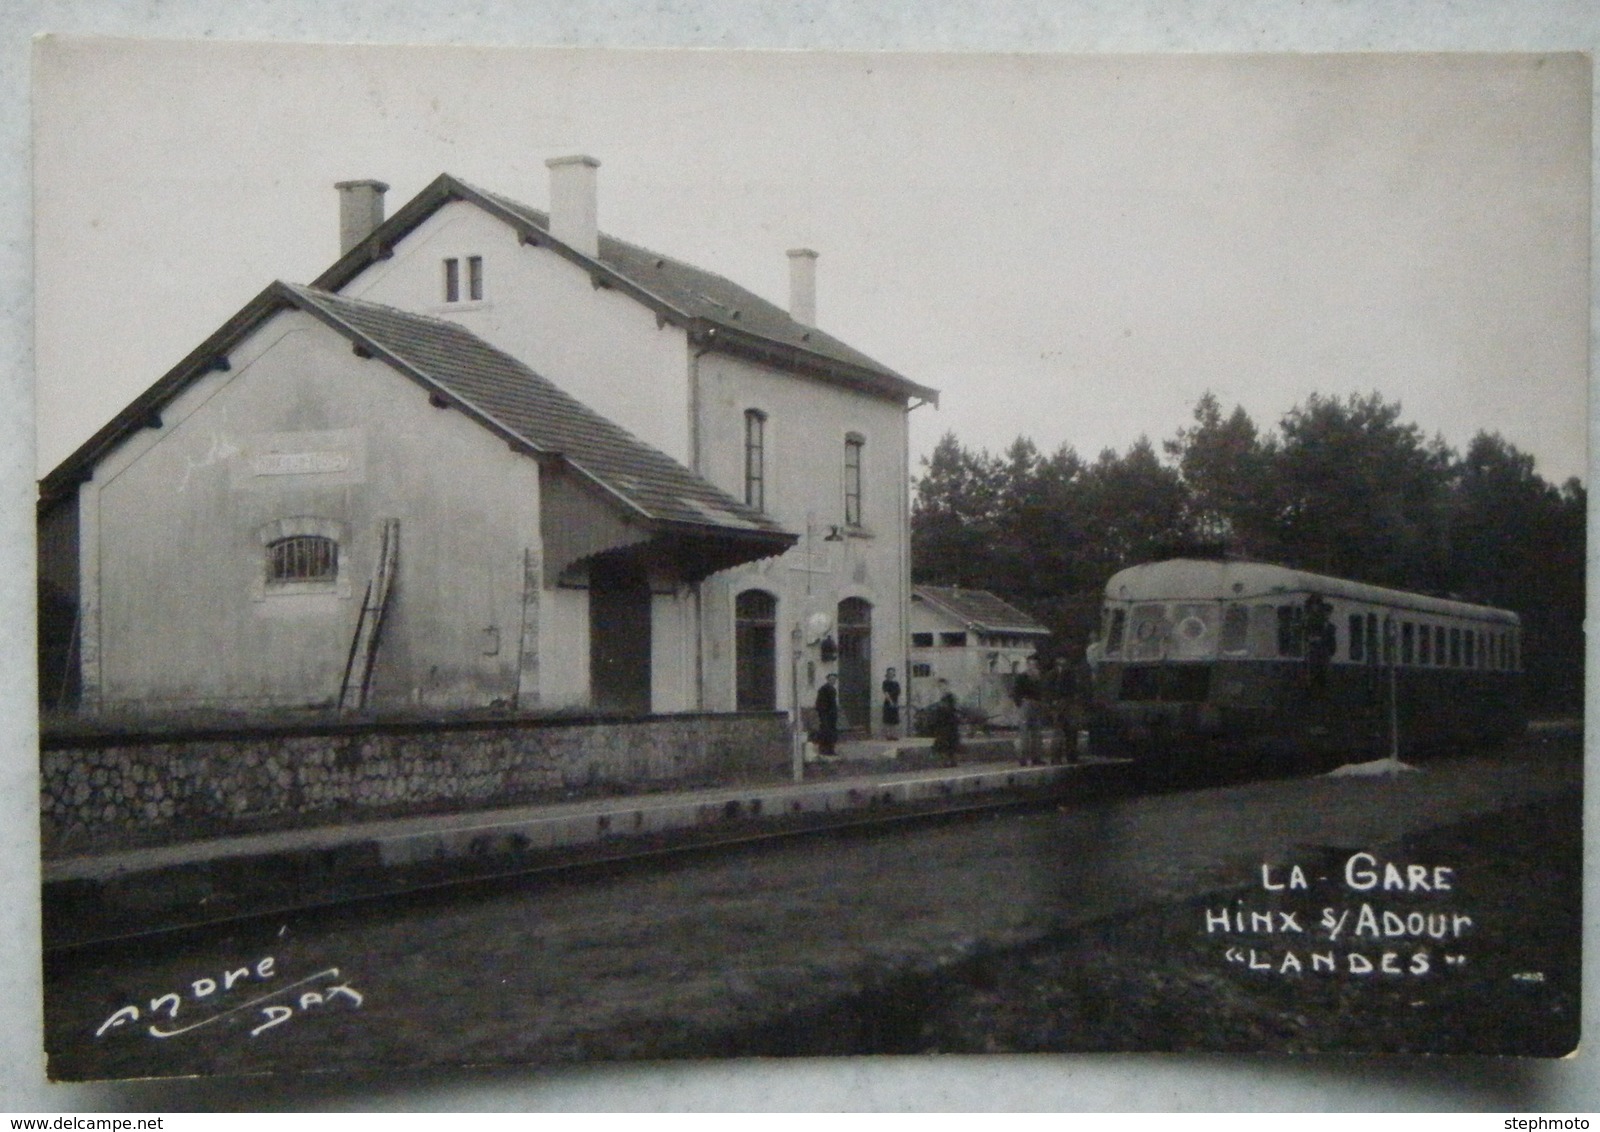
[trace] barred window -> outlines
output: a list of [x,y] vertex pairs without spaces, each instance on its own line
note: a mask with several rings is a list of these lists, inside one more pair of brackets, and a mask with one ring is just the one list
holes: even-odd
[[337,578],[338,556],[337,542],[330,538],[312,535],[297,535],[272,541],[267,547],[267,582],[272,583],[284,583],[314,581],[333,581]]

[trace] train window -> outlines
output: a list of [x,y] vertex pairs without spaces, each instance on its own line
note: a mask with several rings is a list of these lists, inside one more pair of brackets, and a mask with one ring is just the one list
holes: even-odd
[[1459,627],[1452,627],[1449,631],[1450,644],[1449,663],[1453,668],[1461,666],[1462,650],[1461,631]]
[[1446,639],[1446,629],[1442,626],[1435,626],[1435,665],[1443,666],[1447,664]]
[[1304,647],[1304,608],[1299,605],[1285,605],[1277,607],[1277,652],[1280,657],[1299,657],[1303,655]]
[[1251,607],[1250,618],[1250,654],[1259,657],[1269,657],[1275,655],[1277,626],[1276,606],[1262,603]]
[[1244,654],[1248,652],[1248,608],[1240,604],[1229,604],[1226,608],[1223,619],[1220,637],[1220,651],[1226,654]]
[[1431,648],[1432,636],[1431,626],[1424,624],[1419,626],[1418,643],[1418,664],[1427,665],[1432,663],[1432,652]]
[[1379,643],[1377,614],[1370,612],[1366,614],[1365,639],[1367,663],[1375,664],[1380,662],[1381,656]]
[[1415,662],[1414,657],[1415,646],[1414,642],[1415,634],[1415,625],[1409,621],[1402,623],[1401,638],[1401,664],[1410,665]]
[[1360,662],[1364,659],[1363,640],[1363,618],[1361,614],[1357,613],[1349,615],[1349,659],[1354,662]]
[[1106,653],[1111,654],[1120,652],[1122,648],[1126,622],[1126,610],[1120,608],[1110,611],[1107,632]]
[[1473,668],[1477,667],[1475,651],[1475,645],[1477,634],[1474,630],[1469,629],[1464,632],[1464,667]]

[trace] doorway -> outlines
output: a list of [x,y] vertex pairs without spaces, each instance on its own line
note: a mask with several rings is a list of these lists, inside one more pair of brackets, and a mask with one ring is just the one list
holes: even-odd
[[849,598],[839,603],[837,617],[839,658],[838,663],[842,731],[870,732],[872,719],[872,692],[871,603],[862,598]]
[[592,559],[589,572],[590,656],[591,700],[597,709],[647,715],[651,709],[651,593],[644,564],[628,558],[610,559],[604,557]]

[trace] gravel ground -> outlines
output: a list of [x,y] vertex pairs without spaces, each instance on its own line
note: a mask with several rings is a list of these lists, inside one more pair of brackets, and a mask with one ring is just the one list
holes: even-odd
[[[837,838],[570,883],[543,882],[345,916],[309,916],[180,945],[102,950],[53,961],[45,985],[51,1074],[64,1079],[808,1051],[865,1052],[874,1049],[1094,1048],[1091,1027],[1065,1007],[1094,954],[1114,955],[1125,984],[1108,979],[1103,1014],[1123,1003],[1191,1001],[1174,1019],[1215,1008],[1240,1018],[1260,1014],[1221,960],[1191,951],[1205,943],[1197,898],[1256,884],[1261,862],[1325,861],[1333,851],[1402,846],[1406,839],[1506,810],[1580,796],[1582,759],[1575,736],[1536,739],[1503,756],[1437,760],[1404,777],[1281,780],[971,820],[884,834]],[[1550,809],[1544,859],[1473,848],[1493,823],[1441,851],[1471,884],[1471,913],[1504,932],[1512,893],[1537,902],[1539,876],[1565,874],[1575,886],[1576,808]],[[1301,1030],[1275,1020],[1194,1032],[1206,1048],[1369,1048]],[[953,988],[955,1013],[973,1027],[938,1022],[928,987]],[[982,995],[1013,987],[984,1009],[959,997],[978,968]],[[1054,1007],[1040,1003],[1038,977],[1065,988]],[[1299,1013],[1348,1012],[1348,1002],[1317,999]],[[899,1015],[875,1005],[910,996],[920,1005]],[[1029,976],[1020,965],[1050,953],[1060,961]],[[150,1026],[165,1030],[204,1023],[173,1037],[152,1037]],[[1073,936],[1090,925],[1132,935]],[[817,1044],[818,1023],[840,1038]]]

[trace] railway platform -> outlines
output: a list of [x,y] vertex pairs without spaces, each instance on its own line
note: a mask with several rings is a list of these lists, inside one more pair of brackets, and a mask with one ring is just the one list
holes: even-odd
[[1039,766],[1019,766],[1008,741],[976,746],[957,767],[900,769],[905,753],[878,743],[840,743],[838,759],[807,764],[806,780],[597,798],[464,812],[358,821],[54,858],[42,862],[47,946],[61,946],[251,914],[432,887],[457,881],[639,857],[679,849],[1037,798],[1056,793],[1094,793],[1119,763],[1106,760]]

